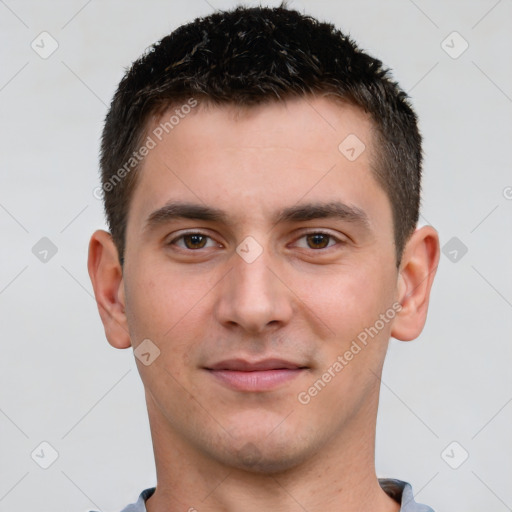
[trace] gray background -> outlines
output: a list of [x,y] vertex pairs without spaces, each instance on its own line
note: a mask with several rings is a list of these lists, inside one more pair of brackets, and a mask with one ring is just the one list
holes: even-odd
[[[86,269],[87,241],[93,230],[104,226],[102,206],[92,193],[99,183],[97,158],[100,134],[107,107],[125,68],[151,44],[182,23],[236,3],[228,0],[127,1],[28,1],[0,0],[1,59],[0,64],[0,232],[0,306],[2,346],[0,361],[0,511],[84,511],[90,508],[116,512],[156,481],[143,393],[131,351],[113,350],[105,340]],[[291,6],[336,24],[391,67],[419,113],[425,141],[425,171],[422,219],[438,229],[444,247],[426,328],[418,341],[407,343],[392,342],[383,378],[377,440],[377,475],[410,480],[418,499],[441,511],[512,511],[512,388],[511,384],[512,278],[510,267],[512,220],[512,174],[509,169],[512,134],[512,1],[328,1],[294,0]],[[50,36],[38,36],[45,30],[58,44],[57,50],[45,59],[38,54],[51,48]],[[40,442],[48,441],[59,456],[47,470],[39,466],[52,462],[52,451]]]

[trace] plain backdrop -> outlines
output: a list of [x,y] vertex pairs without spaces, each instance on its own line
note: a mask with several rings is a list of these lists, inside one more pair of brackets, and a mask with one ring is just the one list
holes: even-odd
[[[0,510],[9,512],[98,510],[117,512],[155,482],[154,464],[142,387],[131,350],[117,351],[106,342],[86,269],[87,244],[93,229],[105,227],[101,202],[92,193],[99,183],[98,162],[99,140],[107,107],[126,68],[151,44],[181,24],[212,11],[236,6],[232,0],[123,1],[119,0],[28,1],[0,0],[0,130],[0,316],[1,342],[0,375]],[[422,220],[438,229],[443,250],[426,327],[419,340],[409,343],[391,342],[383,378],[377,437],[377,475],[411,481],[417,500],[433,506],[437,512],[460,510],[471,512],[512,510],[512,378],[511,369],[512,295],[512,177],[510,161],[512,134],[512,4],[510,0],[448,1],[401,0],[375,1],[293,0],[290,6],[337,25],[390,67],[418,111],[425,152]]]

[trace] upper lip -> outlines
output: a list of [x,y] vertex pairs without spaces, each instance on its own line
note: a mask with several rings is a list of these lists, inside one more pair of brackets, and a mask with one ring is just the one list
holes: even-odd
[[210,370],[221,370],[244,371],[259,371],[279,369],[299,369],[306,368],[305,366],[289,361],[281,359],[267,359],[255,362],[251,362],[241,359],[230,359],[228,360],[224,360],[206,368]]

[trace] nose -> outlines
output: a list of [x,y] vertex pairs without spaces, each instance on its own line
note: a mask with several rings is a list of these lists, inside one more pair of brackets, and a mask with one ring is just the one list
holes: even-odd
[[237,326],[248,333],[257,334],[286,325],[292,317],[293,311],[293,294],[284,282],[283,276],[280,275],[279,269],[266,250],[257,259],[251,262],[245,260],[237,254],[233,255],[233,266],[223,279],[218,291],[218,300],[216,304],[216,315],[218,322],[227,327]]

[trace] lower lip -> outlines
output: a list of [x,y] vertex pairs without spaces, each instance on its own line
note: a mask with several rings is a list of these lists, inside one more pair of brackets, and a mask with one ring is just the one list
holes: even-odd
[[209,370],[212,375],[230,388],[241,391],[266,391],[274,389],[287,382],[295,378],[305,370],[303,369],[279,369],[255,371],[216,370]]

